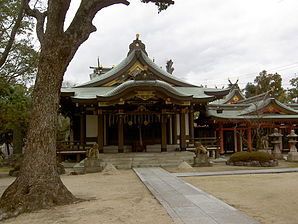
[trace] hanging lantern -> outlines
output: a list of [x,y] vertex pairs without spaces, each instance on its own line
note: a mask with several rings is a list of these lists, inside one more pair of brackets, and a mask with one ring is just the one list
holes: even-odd
[[146,120],[144,122],[145,127],[146,126],[150,123]]

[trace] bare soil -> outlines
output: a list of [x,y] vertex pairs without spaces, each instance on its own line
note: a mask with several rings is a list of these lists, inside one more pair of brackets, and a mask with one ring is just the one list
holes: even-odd
[[[60,206],[50,209],[19,215],[18,217],[9,219],[2,222],[4,224],[83,224],[85,223],[92,224],[150,224],[155,223],[172,224],[174,223],[163,207],[159,203],[150,193],[138,178],[132,170],[119,170],[119,174],[115,175],[104,175],[100,173],[72,176],[62,175],[62,181],[73,194],[77,197],[89,200],[82,202],[65,206]],[[2,194],[6,187],[13,182],[14,178],[2,175],[0,179],[0,193]]]
[[[80,175],[75,176],[65,175],[61,176],[63,182],[74,195],[79,198],[86,199],[87,201],[65,206],[59,206],[54,208],[21,215],[17,217],[3,221],[4,224],[82,224],[86,223],[115,224],[144,224],[151,223],[174,224],[174,223],[164,209],[141,182],[132,170],[119,170],[119,174],[107,175],[99,173]],[[264,224],[298,224],[298,195],[297,191],[298,181],[298,173],[284,173],[282,174],[237,175],[229,176],[197,177],[187,177],[183,179],[190,183],[224,201],[258,220]],[[224,163],[216,164],[212,167],[196,167],[191,172],[223,171],[228,170],[253,169],[261,169],[259,168],[226,166]],[[15,178],[8,176],[4,170],[0,170],[0,195]],[[292,163],[280,161],[278,168],[294,167],[298,167],[298,163]],[[182,172],[177,168],[167,168],[167,170],[174,172]]]
[[298,195],[297,191],[298,181],[298,173],[283,173],[281,174],[267,174],[245,175],[220,176],[200,177],[188,177],[182,178],[187,182],[203,190],[224,201],[230,205],[240,210],[264,224],[298,224]]

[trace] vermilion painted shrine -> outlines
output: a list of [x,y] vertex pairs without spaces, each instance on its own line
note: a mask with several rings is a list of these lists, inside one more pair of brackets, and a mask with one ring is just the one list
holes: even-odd
[[[138,37],[129,46],[129,51],[126,58],[116,66],[112,68],[95,67],[90,81],[72,88],[61,88],[61,112],[69,117],[71,121],[71,132],[69,142],[80,149],[84,149],[96,142],[99,146],[99,152],[133,152],[144,151],[149,152],[184,151],[192,147],[195,140],[200,140],[208,147],[218,147],[220,154],[246,150],[250,151],[258,145],[254,137],[257,129],[262,129],[262,133],[268,136],[276,126],[285,137],[292,129],[298,129],[298,105],[286,105],[271,97],[270,92],[249,98],[245,98],[243,94],[235,87],[226,89],[206,88],[188,83],[176,77],[158,66],[149,58],[144,45]],[[287,148],[286,139],[283,148]]]

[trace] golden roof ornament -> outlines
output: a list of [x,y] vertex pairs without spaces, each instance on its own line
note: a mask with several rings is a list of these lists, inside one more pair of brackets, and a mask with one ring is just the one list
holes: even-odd
[[136,34],[136,40],[139,40],[140,34]]

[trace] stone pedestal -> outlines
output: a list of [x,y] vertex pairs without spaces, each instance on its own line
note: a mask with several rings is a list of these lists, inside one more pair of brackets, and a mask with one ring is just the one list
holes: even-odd
[[74,171],[78,174],[92,173],[96,172],[100,172],[101,170],[100,163],[100,159],[94,158],[87,158],[81,161],[81,162],[77,164],[73,167]]
[[294,130],[291,130],[290,134],[288,135],[287,136],[289,140],[290,152],[297,152],[296,144],[298,141],[296,140],[298,136],[297,133],[296,135]]
[[84,164],[86,172],[86,173],[90,173],[99,172],[101,171],[100,162],[100,160],[96,158],[86,158]]
[[281,153],[281,146],[282,141],[280,139],[283,135],[279,133],[278,129],[276,128],[275,127],[274,131],[275,132],[268,136],[273,138],[273,140],[271,142],[274,146],[272,155],[277,159],[282,159],[283,157]]
[[298,162],[298,152],[290,152],[289,151],[287,160],[293,162]]
[[86,170],[84,164],[84,160],[81,161],[81,162],[75,165],[74,165],[73,169],[76,174],[85,174],[86,172]]
[[194,165],[192,166],[197,167],[205,167],[212,166],[212,163],[210,162],[207,154],[199,154],[198,156],[194,157]]
[[275,159],[283,159],[283,156],[281,152],[273,152],[272,155],[273,155]]

